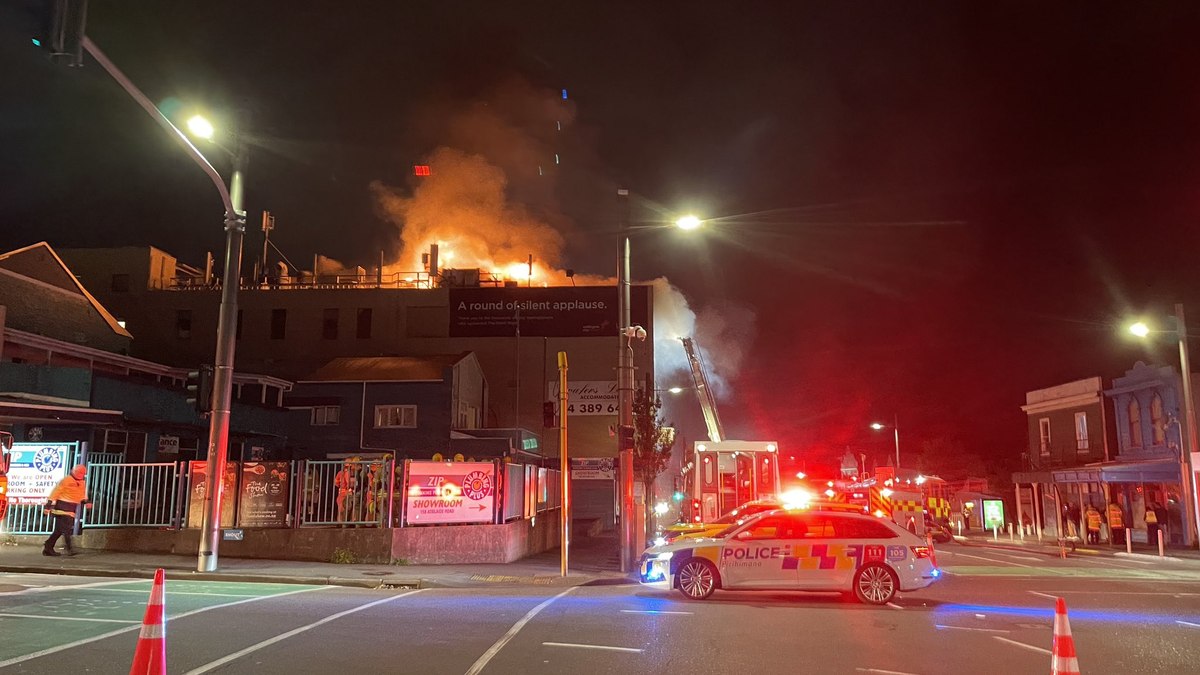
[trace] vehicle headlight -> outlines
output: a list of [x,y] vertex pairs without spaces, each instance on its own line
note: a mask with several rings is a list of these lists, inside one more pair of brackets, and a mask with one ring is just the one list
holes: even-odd
[[667,551],[669,552],[661,552],[654,556],[653,560],[662,561],[669,560],[673,557],[673,552]]

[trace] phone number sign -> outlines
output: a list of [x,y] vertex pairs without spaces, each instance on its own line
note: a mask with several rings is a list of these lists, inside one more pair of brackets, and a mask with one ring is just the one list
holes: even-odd
[[[573,416],[618,415],[618,390],[616,381],[569,381],[568,388],[567,415]],[[557,406],[559,399],[559,384],[557,380],[548,382],[548,400],[553,401]]]
[[8,499],[11,504],[35,504],[44,503],[57,483],[66,477],[68,457],[73,444],[40,444],[18,443],[10,450],[11,463],[8,475]]
[[408,466],[407,477],[405,521],[407,525],[493,523],[497,488],[495,463],[490,462],[453,462],[411,461]]

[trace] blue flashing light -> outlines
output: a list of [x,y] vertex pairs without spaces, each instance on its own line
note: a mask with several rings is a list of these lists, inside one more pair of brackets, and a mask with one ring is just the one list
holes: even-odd
[[567,89],[563,88],[561,92],[562,97],[563,101],[568,99],[568,93]]
[[[1086,610],[1074,609],[1070,611],[1070,620],[1120,623],[1155,624],[1173,624],[1180,619],[1198,622],[1196,617],[1161,614],[1131,611],[1120,611]],[[1026,607],[995,605],[948,604],[937,607],[935,614],[958,613],[967,613],[990,614],[1005,616],[1030,617],[1052,620],[1054,616],[1054,607]]]
[[36,47],[41,47],[42,45],[42,41],[37,38],[31,38],[31,40],[32,44]]
[[941,570],[935,568],[935,569],[932,570],[931,575],[935,578],[939,578],[942,574]]

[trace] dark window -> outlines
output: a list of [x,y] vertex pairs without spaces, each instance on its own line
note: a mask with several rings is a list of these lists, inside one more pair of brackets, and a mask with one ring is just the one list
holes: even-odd
[[130,287],[130,278],[129,274],[113,274],[111,280],[111,290],[114,292],[128,292]]
[[176,317],[176,329],[177,337],[181,339],[190,339],[192,330],[192,310],[177,310]]
[[884,523],[878,521],[852,518],[833,517],[833,521],[838,538],[867,539],[888,539],[897,537],[896,533]]
[[235,339],[242,339],[243,310],[239,309],[237,313],[237,318],[235,334]]
[[357,311],[357,326],[356,335],[358,339],[370,339],[372,331],[372,308],[359,308]]
[[286,323],[287,313],[286,309],[273,309],[271,313],[271,327],[270,338],[277,340],[285,339],[286,335]]
[[338,336],[339,310],[336,307],[329,309],[325,309],[323,314],[322,333],[323,339],[332,340],[336,340]]

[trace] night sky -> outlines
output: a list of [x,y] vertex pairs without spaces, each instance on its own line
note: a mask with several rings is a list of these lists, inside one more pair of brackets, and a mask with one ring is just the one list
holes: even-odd
[[[632,190],[635,221],[649,223],[689,210],[713,220],[697,239],[653,230],[634,239],[634,277],[668,277],[708,327],[706,350],[729,383],[720,411],[733,437],[777,439],[810,469],[851,447],[882,457],[892,440],[865,428],[870,420],[898,418],[905,455],[933,441],[1012,466],[1026,447],[1023,392],[1097,374],[1111,379],[1142,358],[1178,365],[1169,340],[1148,349],[1119,337],[1120,323],[1133,313],[1162,317],[1184,301],[1200,333],[1200,294],[1194,262],[1200,233],[1200,5],[1191,2],[1121,3],[853,3],[181,2],[136,3],[91,0],[87,33],[162,109],[181,114],[201,100],[210,111],[249,109],[253,137],[248,189],[251,251],[258,246],[256,214],[267,208],[279,219],[273,240],[298,263],[317,253],[366,267],[401,250],[400,230],[379,195],[409,195],[416,185],[411,169],[442,147],[480,155],[504,172],[508,206],[561,233],[557,265],[597,276],[613,274],[616,187]],[[0,16],[0,249],[46,240],[54,246],[155,245],[193,263],[222,248],[221,207],[211,183],[94,62],[79,70],[53,66],[29,42],[19,3],[5,3]],[[679,399],[668,408],[690,442],[704,434],[694,401]]]

